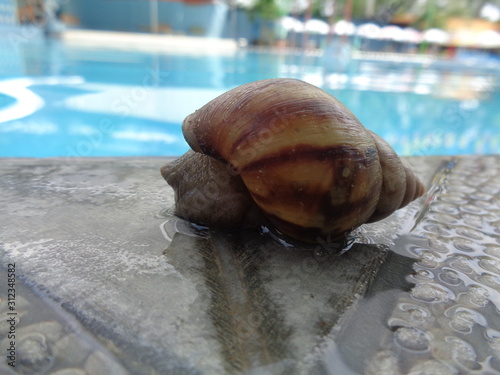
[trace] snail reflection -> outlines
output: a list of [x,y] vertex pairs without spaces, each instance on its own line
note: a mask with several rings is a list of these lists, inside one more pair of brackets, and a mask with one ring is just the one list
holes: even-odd
[[341,241],[354,229],[365,223],[381,220],[423,194],[425,189],[423,184],[382,138],[365,128],[345,106],[328,93],[303,81],[292,79],[269,79],[242,85],[221,95],[187,117],[183,123],[183,133],[192,150],[161,169],[162,176],[173,188],[176,195],[175,213],[198,224],[221,229],[248,227],[269,223],[282,233],[296,240],[313,243],[322,238]]

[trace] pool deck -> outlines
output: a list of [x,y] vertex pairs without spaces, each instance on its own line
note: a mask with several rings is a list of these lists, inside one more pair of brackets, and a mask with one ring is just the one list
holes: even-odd
[[236,41],[230,39],[199,37],[189,36],[123,32],[74,29],[69,29],[60,34],[61,39],[68,45],[88,46],[93,48],[100,47],[119,49],[146,51],[164,51],[191,54],[205,54],[209,53],[218,54],[233,54],[238,48]]
[[[4,219],[0,236],[3,272],[15,273],[14,300],[5,276],[0,287],[0,308],[5,320],[0,324],[1,334],[14,333],[16,370],[22,373],[56,373],[65,369],[95,374],[393,374],[424,371],[443,374],[491,374],[500,372],[500,208],[500,156],[418,157],[407,159],[429,188],[425,196],[385,220],[359,228],[355,245],[345,253],[334,252],[325,243],[316,246],[288,248],[258,231],[232,232],[197,231],[169,214],[174,201],[173,191],[161,178],[159,170],[168,158],[40,159],[3,159],[0,165],[0,214]],[[8,363],[9,339],[1,340],[0,373],[14,373]],[[5,322],[14,317],[12,328]],[[7,305],[9,298],[16,303]]]
[[[334,49],[344,47],[334,43],[326,49],[306,49],[290,47],[249,46],[246,40],[237,40],[226,38],[215,38],[169,34],[161,34],[97,30],[79,29],[65,29],[56,35],[68,45],[83,47],[125,50],[133,50],[145,52],[158,52],[201,55],[232,55],[241,50],[247,50],[257,52],[284,54],[327,56],[340,53]],[[407,63],[425,66],[433,64],[442,65],[448,68],[452,66],[468,68],[472,66],[476,68],[499,70],[500,63],[492,59],[453,59],[430,53],[401,53],[378,51],[367,51],[348,49],[350,57],[355,60],[378,61],[398,63]]]

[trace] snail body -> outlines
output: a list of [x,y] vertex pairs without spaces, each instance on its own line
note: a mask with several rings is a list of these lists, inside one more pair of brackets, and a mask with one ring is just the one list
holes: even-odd
[[[341,239],[350,231],[364,223],[382,219],[424,193],[424,186],[382,138],[364,128],[357,118],[339,101],[321,89],[299,80],[291,79],[270,79],[242,85],[221,95],[187,117],[183,123],[184,136],[192,149],[217,160],[226,166],[227,173],[241,179],[248,193],[262,213],[279,231],[301,241],[314,242],[320,237],[329,236],[332,240]],[[162,173],[167,180],[169,172]]]

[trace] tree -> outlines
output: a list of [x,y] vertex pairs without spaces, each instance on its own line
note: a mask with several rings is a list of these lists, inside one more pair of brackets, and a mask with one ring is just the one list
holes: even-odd
[[273,45],[275,41],[274,21],[280,17],[285,15],[287,13],[277,4],[276,0],[257,0],[248,10],[251,20],[259,19],[260,24],[259,33],[259,44]]
[[420,7],[416,7],[411,11],[418,16],[417,20],[414,24],[421,29],[432,28],[444,28],[447,20],[452,17],[463,18],[478,18],[482,8],[488,1],[480,0],[426,0]]
[[252,18],[259,17],[265,20],[272,21],[286,14],[285,13],[284,10],[279,7],[275,0],[257,0],[253,6],[249,9],[249,13]]

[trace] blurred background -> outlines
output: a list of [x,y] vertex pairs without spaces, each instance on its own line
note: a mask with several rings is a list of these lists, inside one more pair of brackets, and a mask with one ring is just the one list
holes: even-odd
[[500,153],[499,77],[500,71],[500,0],[231,0],[224,1],[202,0],[171,1],[145,0],[0,0],[0,157],[177,156],[188,150],[180,128],[184,117],[224,91],[246,82],[273,77],[291,77],[304,80],[322,88],[338,98],[370,129],[381,135],[402,155],[440,155]]

